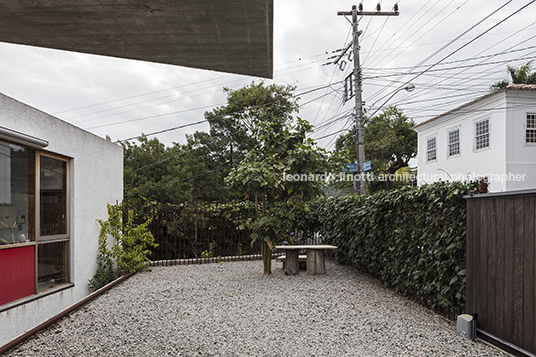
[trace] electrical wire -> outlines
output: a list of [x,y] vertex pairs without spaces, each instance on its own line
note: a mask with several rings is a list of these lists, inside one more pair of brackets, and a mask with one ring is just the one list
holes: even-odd
[[[531,1],[503,19],[474,38],[442,58],[434,64],[422,71],[406,82],[406,83],[410,83],[414,80],[430,70],[437,65],[461,50],[478,39],[482,36],[498,26],[522,10],[536,1],[536,0]],[[418,64],[419,65],[424,63],[450,45],[456,41],[461,37],[473,29],[484,21],[492,16],[513,0],[510,0],[503,5],[498,8],[481,20],[458,36],[447,44],[436,51]],[[387,94],[381,98],[376,101],[382,100],[393,93],[394,91]]]
[[130,196],[148,191],[157,188],[180,182],[182,182],[196,178],[204,176],[230,168],[234,166],[235,165],[231,165],[229,166],[224,167],[217,169],[216,169],[203,173],[195,175],[182,179],[175,180],[161,184],[157,185],[141,190],[130,193],[125,195],[125,197],[129,197]]
[[[217,116],[210,118],[204,119],[200,121],[189,123],[178,126],[165,129],[154,132],[116,141],[117,142],[123,142],[133,140],[144,137],[152,136],[175,130],[197,125],[208,122],[225,116]],[[335,85],[341,82],[330,83],[330,84],[317,87],[301,93],[289,96],[285,99],[293,98],[303,95]],[[282,100],[278,100],[273,102],[267,103],[260,105],[251,107],[232,113],[233,114],[243,113],[250,110],[260,108],[280,102]]]

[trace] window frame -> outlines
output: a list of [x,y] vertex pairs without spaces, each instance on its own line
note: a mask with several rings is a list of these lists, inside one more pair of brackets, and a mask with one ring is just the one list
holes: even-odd
[[[488,150],[491,148],[491,122],[490,117],[485,117],[487,118],[483,118],[475,120],[474,119],[473,131],[474,129],[473,142],[473,146],[474,152],[479,152],[483,151]],[[478,124],[483,123],[487,121],[487,133],[482,134],[478,135],[477,128]],[[479,138],[484,136],[487,135],[487,146],[479,147],[478,146],[478,142]]]
[[[33,166],[29,165],[28,169],[33,172],[35,179],[33,183],[34,189],[34,196],[30,205],[33,206],[33,214],[28,212],[28,224],[33,223],[34,228],[33,239],[25,243],[18,243],[0,246],[0,249],[14,249],[27,246],[34,246],[34,269],[35,277],[33,294],[27,295],[18,299],[0,305],[0,312],[5,311],[20,305],[68,288],[74,286],[72,282],[72,270],[71,263],[72,259],[71,242],[71,222],[72,216],[71,207],[71,165],[72,158],[58,154],[39,149],[0,137],[0,141],[33,150],[34,161]],[[41,234],[41,180],[40,176],[41,172],[41,157],[47,157],[65,162],[65,234],[59,234],[46,236]],[[52,281],[52,285],[40,289],[39,276],[39,250],[44,248],[44,244],[59,243],[63,244],[63,254],[59,253],[63,263],[64,275],[61,281]]]
[[[35,211],[36,219],[36,242],[51,242],[55,241],[68,240],[70,236],[70,227],[71,223],[70,210],[70,159],[60,155],[44,152],[36,151],[36,213]],[[66,162],[66,193],[65,191],[66,199],[66,234],[50,235],[41,235],[41,217],[40,213],[41,203],[41,184],[40,180],[41,162],[41,157],[46,157]]]
[[[425,138],[426,142],[426,163],[436,162],[437,160],[437,146],[438,148],[437,141],[437,135],[435,134]],[[432,140],[433,140],[434,142],[434,146],[431,150],[429,144]],[[430,160],[430,154],[433,150],[434,154],[434,158]]]
[[[461,147],[460,126],[458,126],[447,130],[447,158],[453,158],[461,156]],[[451,142],[451,134],[455,132],[457,132],[457,141],[453,142]],[[453,144],[457,144],[457,153],[453,154],[451,152],[452,146]]]
[[[36,255],[35,259],[36,269],[35,277],[36,281],[36,292],[38,293],[55,287],[62,284],[71,283],[71,271],[70,267],[71,257],[70,226],[71,228],[70,201],[70,159],[64,156],[44,151],[36,150],[36,210],[35,214],[36,224]],[[41,228],[41,181],[40,177],[41,171],[41,157],[45,157],[65,162],[65,192],[66,200],[65,207],[66,223],[65,234],[49,235],[42,235]],[[64,250],[67,253],[64,259],[65,275],[65,282],[46,288],[40,290],[39,285],[39,252],[40,248],[47,244],[53,244],[55,243],[65,243]]]
[[[524,142],[526,146],[536,146],[536,112],[525,112],[524,129]],[[528,123],[529,119],[529,115],[535,117],[533,118],[535,122],[533,127],[529,127]],[[527,141],[528,136],[527,135],[530,131],[534,132],[533,133],[534,141]]]

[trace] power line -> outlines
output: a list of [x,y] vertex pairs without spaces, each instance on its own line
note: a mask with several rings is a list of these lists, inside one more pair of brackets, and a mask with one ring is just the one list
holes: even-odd
[[342,129],[332,133],[326,135],[321,137],[315,138],[311,138],[314,140],[318,140],[316,141],[323,139],[337,134],[344,131],[348,131],[350,129],[346,128],[344,129]]
[[[480,56],[467,58],[445,62],[438,64],[439,65],[445,65],[464,62],[486,58],[495,57],[499,55],[508,54],[524,51],[530,49],[536,48],[536,46],[530,46],[524,48],[507,51],[503,51],[487,55]],[[370,67],[363,67],[363,70],[374,71],[385,71],[396,70],[413,69],[423,67],[428,67],[433,64],[424,64],[419,66],[394,67],[390,68],[384,68],[378,67],[374,68]],[[506,60],[501,62],[507,62],[512,60]],[[459,68],[457,67],[452,67],[447,69]],[[402,74],[409,74],[407,71]]]
[[139,121],[167,116],[169,115],[180,114],[193,111],[210,108],[221,105],[226,104],[224,103],[220,104],[218,104],[188,109],[183,110],[164,113],[140,118],[132,119],[125,120],[125,121],[110,123],[103,124],[87,128],[89,131],[89,129],[93,129],[112,126],[117,125],[129,123]]
[[[401,36],[407,32],[413,25],[409,26],[407,26],[415,16],[417,16],[422,10],[423,12],[426,7],[432,0],[428,0],[428,2],[419,8],[419,10],[415,13],[414,13],[412,17],[408,20],[401,26],[399,27],[405,29],[403,33],[399,36]],[[423,17],[426,13],[425,13],[417,20],[416,21],[414,24]],[[395,33],[391,38],[391,39],[386,42],[387,44],[390,40],[394,39]],[[375,52],[381,52],[379,51],[383,48],[383,44],[378,51]],[[370,52],[370,50],[368,54],[367,52],[367,56]],[[434,3],[434,5],[432,7],[436,5]]]
[[182,182],[207,175],[213,173],[225,170],[226,169],[234,166],[235,165],[231,165],[229,166],[213,170],[200,174],[195,175],[182,179],[180,179],[161,184],[157,185],[141,190],[130,193],[124,196],[126,197],[145,192],[153,189],[158,188],[175,183]]
[[[450,71],[454,69],[469,68],[473,68],[481,66],[485,66],[497,64],[509,63],[513,61],[511,58],[507,60],[497,61],[484,63],[480,63],[469,65],[465,65],[453,67],[445,68],[438,68],[424,72],[410,72],[382,74],[381,75],[365,76],[362,78],[367,79],[374,79],[399,76],[398,77],[405,75],[419,74],[419,76],[427,73],[433,72]],[[527,57],[516,58],[515,61],[526,60],[530,60],[536,58],[536,56],[529,56]],[[412,79],[419,78],[415,77]],[[536,48],[536,46],[532,47]]]
[[161,160],[151,164],[145,165],[136,169],[132,171],[133,173],[145,168],[155,166],[168,160],[177,157],[184,155],[191,152],[195,150],[199,150],[205,147],[202,147],[216,142],[232,136],[238,133],[243,130],[240,130],[235,132],[213,140],[206,143],[200,144],[203,146],[199,147],[193,148],[189,150],[180,152],[180,153],[173,155]]
[[[189,123],[182,125],[165,129],[158,131],[129,138],[121,140],[117,140],[116,142],[123,142],[137,139],[143,137],[152,136],[175,130],[197,125],[217,119],[225,117],[227,115],[223,115],[210,118],[204,119],[200,121]],[[303,92],[298,94],[289,96],[285,99],[296,97],[329,87],[336,84],[340,83],[342,82],[335,82]],[[250,110],[260,108],[274,104],[279,102],[282,100],[278,100],[273,102],[263,104],[256,106],[250,107],[230,114],[234,114],[243,113]]]
[[[409,83],[424,74],[443,61],[475,41],[485,34],[498,26],[522,10],[536,1],[536,0],[531,1],[503,19],[477,36],[471,40],[450,53],[435,63],[406,82]],[[431,58],[456,41],[461,37],[479,25],[484,21],[489,18],[508,4],[513,0],[510,0],[503,5],[498,8],[481,20],[475,24],[451,41],[446,45],[442,47],[424,60],[419,63],[418,65],[422,64]],[[392,93],[392,92],[377,100],[379,101],[383,99]]]
[[[424,25],[420,26],[420,29],[426,31],[422,35],[415,40],[407,47],[392,57],[397,57],[401,55],[406,49],[410,48],[418,41],[425,36],[442,23],[457,11],[464,5],[469,1],[466,0],[463,4],[459,6],[453,11],[445,17],[439,21],[436,21],[434,25],[429,29],[425,29],[425,26],[435,19],[438,15],[446,9],[454,0],[449,3],[435,15],[428,20]],[[389,57],[396,49],[400,48],[400,44],[392,50],[387,54],[380,59],[379,59],[374,63],[379,63],[384,59]],[[412,37],[414,35],[410,35],[408,39]],[[418,34],[417,30],[414,34]],[[437,4],[437,3],[433,5],[435,6]]]

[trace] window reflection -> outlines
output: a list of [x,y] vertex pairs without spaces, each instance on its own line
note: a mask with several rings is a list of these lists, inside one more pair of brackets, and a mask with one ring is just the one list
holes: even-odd
[[23,243],[31,240],[35,241],[34,218],[35,186],[35,150],[0,141],[0,244],[12,244]]
[[42,243],[38,245],[38,291],[40,291],[68,282],[67,277],[67,241],[59,241],[61,242]]
[[50,236],[67,234],[67,224],[66,169],[66,162],[49,157],[41,156],[40,163],[40,232],[41,236]]

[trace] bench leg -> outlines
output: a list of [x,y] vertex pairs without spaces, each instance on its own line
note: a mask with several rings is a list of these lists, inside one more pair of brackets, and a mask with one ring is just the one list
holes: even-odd
[[324,250],[320,249],[307,249],[307,275],[318,275],[325,274]]
[[299,265],[298,254],[298,250],[286,250],[286,255],[284,267],[284,273],[287,275],[295,275],[299,274]]

